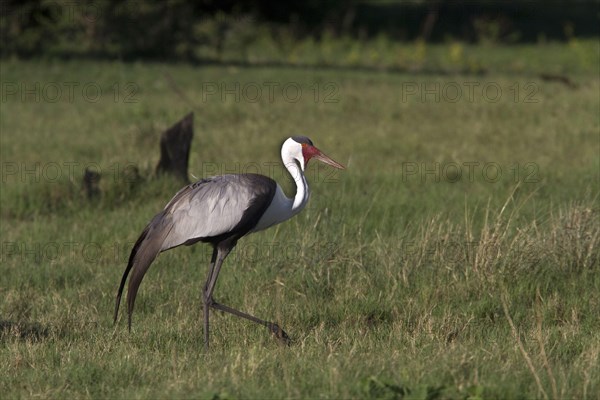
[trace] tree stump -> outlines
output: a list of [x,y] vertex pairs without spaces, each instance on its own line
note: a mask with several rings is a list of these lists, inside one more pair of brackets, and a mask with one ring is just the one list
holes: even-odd
[[83,178],[83,187],[87,197],[90,200],[99,196],[100,192],[99,184],[101,176],[99,172],[93,171],[88,166],[85,170]]
[[185,183],[189,183],[188,174],[188,165],[190,148],[193,135],[193,112],[187,115],[181,120],[168,129],[161,135],[160,146],[161,157],[156,169],[156,173],[168,173],[172,174],[180,179]]

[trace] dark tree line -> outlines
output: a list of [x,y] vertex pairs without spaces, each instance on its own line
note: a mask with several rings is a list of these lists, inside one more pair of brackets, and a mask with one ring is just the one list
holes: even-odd
[[497,0],[398,0],[394,1],[316,0],[269,1],[209,0],[194,1],[180,0],[157,1],[149,0],[2,0],[0,22],[0,55],[37,56],[51,54],[118,58],[194,59],[196,46],[212,46],[218,50],[231,35],[238,35],[242,42],[267,31],[277,38],[283,29],[289,36],[299,38],[311,36],[318,40],[324,32],[335,35],[344,35],[364,39],[383,33],[396,40],[412,40],[419,38],[429,41],[442,41],[451,38],[467,41],[476,41],[484,34],[497,41],[508,43],[535,41],[542,37],[549,40],[564,40],[568,34],[597,37],[599,24],[599,0],[546,1],[540,0],[501,1]]

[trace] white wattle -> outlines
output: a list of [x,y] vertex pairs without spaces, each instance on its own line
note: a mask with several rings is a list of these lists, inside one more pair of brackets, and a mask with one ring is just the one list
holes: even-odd
[[296,193],[293,199],[288,198],[277,183],[276,192],[271,203],[257,224],[253,231],[257,231],[265,229],[285,221],[289,219],[301,211],[305,206],[309,197],[309,189],[303,172],[299,167],[295,160],[290,160],[287,152],[284,151],[286,145],[282,150],[282,158],[285,166],[295,182],[296,186]]

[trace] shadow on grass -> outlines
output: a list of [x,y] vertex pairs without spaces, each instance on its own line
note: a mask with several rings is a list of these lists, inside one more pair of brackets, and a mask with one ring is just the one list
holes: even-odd
[[[119,61],[125,63],[133,64],[141,61],[171,65],[187,64],[196,67],[212,66],[225,67],[234,67],[248,69],[261,69],[265,68],[276,69],[309,70],[316,70],[346,72],[356,72],[377,73],[384,72],[390,74],[409,74],[413,76],[447,76],[466,75],[483,77],[489,75],[492,71],[483,66],[434,66],[416,65],[412,66],[356,64],[346,64],[326,62],[295,62],[276,60],[254,61],[196,57],[174,60],[164,57],[149,57],[141,58],[133,56],[116,58],[102,53],[82,54],[76,54],[65,52],[54,52],[46,58],[64,61],[81,61],[102,62]],[[576,89],[580,86],[567,75],[541,71],[537,71],[538,78],[544,81],[563,84],[570,89]],[[40,60],[39,54],[19,54],[20,58],[26,60]],[[511,74],[510,70],[504,70],[503,74]],[[516,73],[521,74],[522,70]]]
[[[265,68],[280,69],[315,70],[365,72],[383,72],[395,74],[405,74],[429,76],[465,74],[483,76],[487,74],[488,70],[482,67],[474,68],[449,68],[425,66],[402,66],[358,64],[341,64],[322,62],[311,63],[282,61],[277,60],[255,61],[238,60],[232,59],[223,60],[215,58],[195,57],[184,59],[171,59],[161,56],[140,58],[134,56],[115,58],[102,53],[82,54],[77,54],[66,52],[54,52],[44,58],[65,61],[78,61],[107,62],[116,61],[133,64],[141,62],[158,63],[166,65],[176,65],[185,64],[197,67],[210,66],[235,67],[249,69],[253,68],[260,69]],[[18,57],[23,60],[39,60],[40,56],[36,54],[19,54]]]
[[21,340],[26,340],[37,341],[49,336],[50,332],[50,328],[39,323],[35,322],[20,322],[5,320],[0,320],[0,342],[8,341],[11,338],[15,338]]

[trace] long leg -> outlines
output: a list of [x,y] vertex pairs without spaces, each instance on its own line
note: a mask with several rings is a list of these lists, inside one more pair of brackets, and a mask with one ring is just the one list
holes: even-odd
[[217,279],[223,262],[233,247],[224,247],[218,246],[216,261],[211,266],[208,279],[206,283],[204,295],[205,319],[205,346],[208,347],[208,322],[207,318],[208,314],[208,307],[212,307],[219,310],[244,318],[264,326],[268,328],[282,343],[289,344],[289,338],[285,331],[284,331],[275,323],[263,320],[248,314],[216,302],[212,296]]
[[283,344],[288,345],[290,344],[290,340],[287,334],[278,324],[260,319],[251,315],[232,308],[222,304],[218,303],[213,300],[211,306],[216,309],[244,318],[264,326],[268,328],[271,333]]
[[203,297],[204,311],[203,315],[204,319],[204,329],[205,349],[208,349],[209,339],[209,304],[207,301],[207,295],[209,282],[211,282],[213,275],[218,252],[217,248],[215,247],[211,258],[211,262],[209,266],[207,278],[203,291]]

